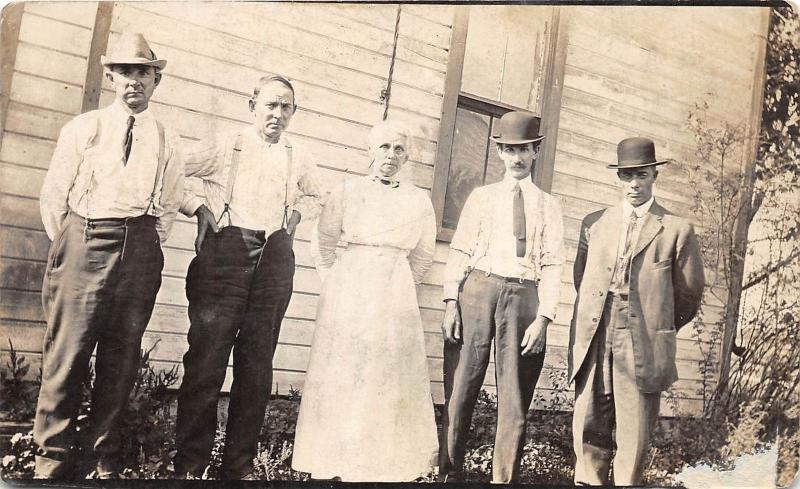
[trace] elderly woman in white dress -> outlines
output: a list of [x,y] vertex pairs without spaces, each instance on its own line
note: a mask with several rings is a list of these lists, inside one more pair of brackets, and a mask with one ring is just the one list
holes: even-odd
[[[369,143],[372,173],[365,177],[348,180],[332,191],[320,217],[311,247],[322,283],[313,342],[296,431],[292,467],[317,479],[340,479],[344,481],[409,481],[427,473],[438,444],[423,332],[415,288],[430,267],[434,251],[436,228],[433,208],[427,193],[410,183],[398,180],[398,172],[408,159],[409,134],[391,122],[382,122],[371,129]],[[347,244],[337,260],[336,250],[339,240]]]

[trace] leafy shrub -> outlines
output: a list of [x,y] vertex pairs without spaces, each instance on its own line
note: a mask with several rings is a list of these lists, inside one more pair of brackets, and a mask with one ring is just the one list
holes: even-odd
[[2,457],[2,467],[0,467],[0,474],[5,479],[31,478],[33,475],[36,447],[33,441],[33,434],[31,430],[27,434],[17,433],[10,440],[10,451]]
[[8,338],[9,348],[9,361],[7,362],[0,378],[0,412],[5,419],[16,421],[29,421],[35,413],[39,382],[26,380],[30,367],[25,357],[16,351],[12,341]]

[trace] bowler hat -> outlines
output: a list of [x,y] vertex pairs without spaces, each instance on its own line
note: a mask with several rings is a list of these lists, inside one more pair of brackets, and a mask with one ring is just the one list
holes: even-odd
[[655,156],[655,151],[654,142],[648,138],[640,137],[630,137],[619,142],[617,148],[618,160],[618,164],[608,164],[607,168],[614,169],[637,168],[665,164],[671,160],[657,160]]
[[101,63],[105,66],[120,64],[127,64],[153,66],[159,69],[163,69],[166,65],[167,61],[163,59],[158,59],[141,33],[123,33],[114,45],[114,49],[101,57]]
[[503,115],[493,128],[491,139],[497,143],[512,144],[523,144],[531,142],[539,142],[545,138],[539,134],[540,123],[540,119],[532,113],[523,111],[511,111]]

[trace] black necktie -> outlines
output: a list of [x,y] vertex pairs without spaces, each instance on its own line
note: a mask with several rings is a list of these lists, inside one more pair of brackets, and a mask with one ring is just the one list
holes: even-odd
[[521,257],[525,256],[526,246],[526,221],[524,209],[524,201],[521,189],[518,182],[516,183],[514,188],[513,213],[513,230],[516,241],[516,256]]
[[135,119],[132,115],[127,118],[127,124],[126,137],[124,143],[124,158],[123,162],[126,166],[131,150],[133,137],[132,132]]

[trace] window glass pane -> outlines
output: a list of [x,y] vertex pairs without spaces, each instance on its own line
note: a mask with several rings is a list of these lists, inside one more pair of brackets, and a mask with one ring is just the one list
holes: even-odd
[[480,186],[483,182],[490,123],[490,117],[458,107],[457,112],[454,137],[445,200],[445,206],[443,216],[443,228],[455,229],[462,209],[468,196],[474,188]]
[[[498,182],[502,180],[505,172],[505,167],[497,152],[496,145],[497,144],[490,140],[488,151],[488,157],[484,184],[489,184]],[[493,118],[492,124],[496,124],[499,118]]]

